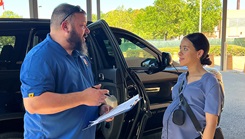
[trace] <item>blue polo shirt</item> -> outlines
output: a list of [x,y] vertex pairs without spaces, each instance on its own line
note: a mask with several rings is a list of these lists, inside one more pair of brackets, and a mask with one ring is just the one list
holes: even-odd
[[177,82],[173,88],[172,93],[172,97],[173,101],[168,107],[165,112],[163,118],[162,139],[194,139],[201,135],[196,131],[196,130],[191,120],[186,111],[185,107],[182,104],[181,106],[185,113],[186,116],[184,125],[177,125],[173,123],[172,119],[174,110],[178,109],[180,104],[179,93],[179,89],[182,84],[182,81],[184,81],[182,92],[187,102],[191,108],[202,128],[204,129],[206,125],[205,113],[209,113],[215,115],[219,115],[221,112],[221,103],[225,100],[222,92],[221,87],[216,78],[212,73],[205,73],[200,80],[192,82],[187,85],[186,73],[182,73],[179,77]]
[[[49,34],[48,34],[45,40],[33,48],[26,56],[22,65],[20,75],[21,83],[21,90],[23,98],[41,95],[44,92],[48,91],[57,93],[61,94],[65,94],[78,91],[82,91],[85,89],[94,85],[93,74],[92,75],[91,65],[88,58],[82,55],[78,52],[74,50],[71,56],[57,42],[52,40]],[[24,118],[24,138],[29,139],[91,139],[95,138],[95,132],[96,128],[95,126],[83,131],[84,128],[88,126],[89,121],[95,120],[98,116],[98,107],[94,107],[83,105],[54,114],[31,114],[26,111]]]

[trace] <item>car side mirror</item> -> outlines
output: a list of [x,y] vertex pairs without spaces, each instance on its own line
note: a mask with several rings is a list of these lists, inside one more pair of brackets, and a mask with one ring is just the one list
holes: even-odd
[[147,68],[147,71],[144,71],[148,74],[151,74],[156,73],[162,70],[161,66],[159,65],[161,65],[158,61],[157,59],[153,58],[149,58],[145,59],[145,60],[141,62],[141,67],[143,67]]
[[152,74],[160,71],[161,69],[159,66],[159,61],[158,63],[157,59],[153,58],[149,58],[145,59],[145,60],[141,62],[141,67],[143,67],[147,68],[147,71],[144,71],[148,74]]
[[159,67],[158,61],[154,58],[149,58],[145,59],[145,60],[141,62],[141,67],[145,67],[148,68],[152,67],[156,68]]
[[166,52],[162,52],[162,64],[161,62],[162,66],[161,64],[162,70],[163,70],[167,67],[172,65],[172,61],[173,63],[172,59],[171,54]]
[[153,74],[164,70],[166,67],[171,66],[172,62],[172,59],[170,53],[164,52],[162,52],[162,61],[160,64],[157,59],[153,58],[148,58],[141,62],[141,67],[145,67],[149,69],[148,70],[144,72],[146,72],[148,74]]

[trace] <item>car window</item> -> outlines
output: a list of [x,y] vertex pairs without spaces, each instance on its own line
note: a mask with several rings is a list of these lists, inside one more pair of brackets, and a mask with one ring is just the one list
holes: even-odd
[[98,61],[102,63],[103,67],[100,67],[104,69],[113,68],[117,67],[116,65],[114,53],[113,48],[110,41],[109,42],[108,38],[102,28],[96,28],[98,29],[93,29],[93,31],[91,31],[91,35],[95,37],[92,38],[94,39],[93,41],[96,45],[96,49],[98,52],[100,56],[100,58],[98,55]]
[[3,70],[7,70],[14,58],[14,52],[15,40],[15,36],[0,36],[0,69]]
[[[20,39],[19,43],[22,44],[23,36],[25,36],[22,34],[20,35],[14,32],[13,34],[17,34],[15,35],[10,35],[11,31],[7,32],[2,31],[0,35],[0,102],[1,106],[5,106],[0,108],[0,113],[3,113],[10,112],[10,108],[11,109],[21,110],[18,108],[21,107],[21,93],[18,93],[20,89],[19,72],[23,57],[19,51],[17,50],[19,49],[17,44],[18,42],[18,38],[21,37],[22,39]],[[22,47],[23,50],[26,47]],[[13,101],[13,97],[14,99],[16,101]]]
[[4,30],[0,32],[0,70],[19,70],[26,53],[26,48],[28,40],[29,34],[29,30]]
[[15,40],[15,36],[0,36],[0,51],[1,51],[4,45],[10,45],[14,46]]
[[150,49],[143,44],[135,39],[131,38],[127,38],[123,36],[117,36],[117,38],[119,45],[120,49],[122,52],[128,66],[129,67],[141,67],[141,62],[143,61],[147,58],[155,58],[153,54],[152,54],[148,52],[153,52],[148,50]]
[[33,41],[32,45],[33,47],[44,40],[49,32],[49,30],[40,30],[36,32],[35,32],[33,37]]
[[27,52],[28,52],[34,47],[38,44],[44,40],[49,32],[49,30],[38,30],[32,29],[30,32],[30,37],[28,43],[27,47],[28,45]]

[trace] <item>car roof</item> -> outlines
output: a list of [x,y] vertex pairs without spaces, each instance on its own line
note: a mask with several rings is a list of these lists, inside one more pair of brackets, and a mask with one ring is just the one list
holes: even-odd
[[18,18],[0,18],[0,29],[2,30],[7,29],[11,29],[15,30],[18,29],[22,29],[39,28],[43,28],[48,29],[50,24],[50,20],[48,19],[34,19]]

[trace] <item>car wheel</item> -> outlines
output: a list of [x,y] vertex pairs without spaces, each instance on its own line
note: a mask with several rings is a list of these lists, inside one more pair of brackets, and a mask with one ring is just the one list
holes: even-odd
[[6,133],[1,133],[0,135],[0,139],[23,139],[23,133],[19,132],[8,132]]
[[114,117],[114,120],[110,122],[103,122],[101,125],[101,129],[102,133],[105,138],[106,139],[114,139],[119,137],[122,125],[123,121],[122,123],[124,116],[124,114],[121,114],[121,115]]

